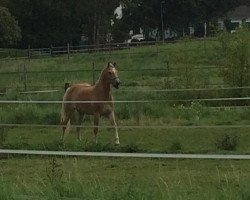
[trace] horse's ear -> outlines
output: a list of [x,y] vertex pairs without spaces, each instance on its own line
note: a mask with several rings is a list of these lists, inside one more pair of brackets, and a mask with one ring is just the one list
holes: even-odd
[[116,62],[115,63],[114,61],[113,66],[116,67]]
[[109,68],[111,64],[110,61],[107,66],[107,68]]

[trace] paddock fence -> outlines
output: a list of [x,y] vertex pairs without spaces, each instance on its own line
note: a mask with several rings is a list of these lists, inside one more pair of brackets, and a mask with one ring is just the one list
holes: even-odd
[[10,154],[19,155],[24,155],[45,156],[62,156],[83,157],[105,157],[110,158],[108,157],[117,158],[140,158],[161,159],[200,159],[231,160],[250,160],[250,155],[239,155],[211,154],[168,154],[146,153],[122,153],[100,152],[82,152],[60,151],[46,151],[24,150],[18,150],[4,149],[0,149],[0,155],[3,154],[12,155]]
[[[154,48],[153,52],[157,54],[160,53],[159,45],[164,44],[171,44],[180,42],[190,42],[188,41],[176,40],[174,41],[165,41],[164,43],[157,41],[147,41],[127,43],[110,43],[95,45],[79,45],[73,46],[68,43],[65,45],[60,46],[56,46],[50,45],[50,47],[36,48],[31,48],[30,44],[26,49],[2,49],[0,52],[0,60],[7,60],[30,59],[50,57],[66,56],[69,58],[77,54],[106,55],[122,55],[131,54],[130,49],[132,49],[145,46]],[[204,43],[208,41],[216,41],[216,38],[203,38],[199,39],[193,39],[189,41],[204,41]],[[206,50],[204,46],[204,52]],[[128,51],[121,51],[126,50]]]
[[[82,152],[60,151],[51,151],[29,150],[7,149],[0,149],[0,155],[12,155],[31,155],[38,156],[36,155],[45,156],[67,156],[94,157],[110,157],[141,158],[145,158],[168,159],[215,159],[246,160],[250,160],[250,155],[218,154],[179,154],[157,153],[133,153],[93,152]],[[227,129],[235,129],[237,130],[242,128],[248,130],[250,127],[250,125],[197,125],[183,126],[155,125],[147,125],[149,126],[142,125],[138,126],[132,125],[118,125],[118,129],[152,129],[156,130],[167,129]],[[85,104],[94,103],[106,103],[111,101],[23,101],[0,100],[0,105],[3,104],[51,104],[74,103],[87,103]],[[63,125],[28,124],[27,124],[0,124],[0,128],[3,134],[5,128],[62,128]],[[125,101],[113,101],[111,102],[116,104],[127,103],[141,103],[153,103],[166,102],[170,100],[142,100],[138,101],[132,100],[127,100]],[[213,101],[240,100],[238,99],[246,100],[250,100],[250,97],[243,97],[245,98],[209,99],[202,99],[205,101]],[[112,128],[112,126],[92,126],[72,125],[73,128],[79,127],[92,128],[96,127],[101,128]]]

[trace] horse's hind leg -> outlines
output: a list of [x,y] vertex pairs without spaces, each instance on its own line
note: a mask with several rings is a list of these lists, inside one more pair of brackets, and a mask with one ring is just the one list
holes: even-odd
[[66,136],[69,131],[70,122],[70,118],[72,114],[73,110],[69,107],[67,105],[63,107],[62,114],[62,118],[61,125],[63,126],[62,129],[62,134],[61,139],[64,140]]
[[64,140],[65,136],[66,137],[68,130],[67,132],[68,127],[68,123],[70,123],[70,117],[69,116],[65,116],[61,123],[62,127],[63,125],[62,129],[62,133],[61,140]]
[[98,128],[100,115],[101,114],[98,113],[94,114],[94,130],[95,142],[97,143],[98,142],[97,139]]
[[118,145],[120,144],[119,139],[118,130],[117,129],[117,125],[115,120],[115,116],[114,112],[111,112],[109,116],[110,121],[115,130],[115,144]]
[[80,127],[82,123],[84,118],[84,114],[83,114],[79,112],[78,113],[78,127],[76,128],[77,136],[78,139],[81,140],[81,136],[80,131],[81,128]]

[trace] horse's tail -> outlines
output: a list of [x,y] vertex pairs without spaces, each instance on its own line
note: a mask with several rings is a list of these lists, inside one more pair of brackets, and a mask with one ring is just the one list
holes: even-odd
[[[63,103],[62,102],[61,117],[61,125],[65,125],[64,126],[66,125],[65,129],[65,133],[68,133],[70,125],[70,119],[69,112],[67,112],[67,104]],[[67,101],[67,97],[66,99],[68,91],[67,89],[71,86],[70,85],[69,83],[65,83],[65,91],[66,91],[63,97],[63,101]]]
[[64,87],[65,93],[66,91],[70,86],[70,83],[66,82]]

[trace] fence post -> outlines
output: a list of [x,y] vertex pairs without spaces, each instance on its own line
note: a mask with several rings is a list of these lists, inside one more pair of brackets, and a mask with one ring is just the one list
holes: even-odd
[[130,43],[127,43],[128,49],[128,51],[129,49],[128,54],[130,60],[131,58],[130,52],[131,54],[130,50],[131,48],[130,47]]
[[24,65],[24,91],[28,90],[27,89],[27,72],[26,65]]
[[92,69],[93,81],[93,86],[95,83],[95,65],[93,61],[92,65]]
[[50,54],[52,58],[53,50],[53,46],[51,44],[50,49]]
[[158,45],[157,40],[155,44],[156,44],[157,58],[159,54],[159,52]]
[[109,55],[111,58],[111,44],[109,40]]
[[30,62],[31,56],[30,45],[28,45],[28,58]]
[[4,127],[1,127],[0,130],[0,141],[2,145],[5,140]]
[[69,61],[70,53],[70,46],[68,42],[67,45],[67,49],[68,59]]

